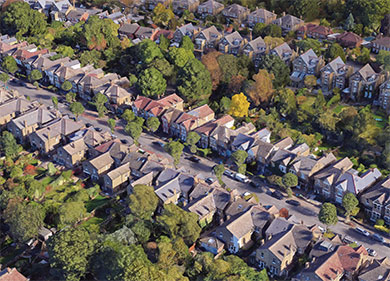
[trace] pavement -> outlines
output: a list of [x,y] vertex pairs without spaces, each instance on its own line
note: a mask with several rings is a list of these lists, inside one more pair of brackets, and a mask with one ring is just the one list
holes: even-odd
[[[294,216],[305,224],[309,226],[316,224],[325,227],[322,223],[320,223],[317,216],[321,207],[320,203],[315,205],[300,198],[292,198],[300,202],[300,206],[293,206],[286,203],[286,198],[279,200],[267,194],[274,189],[262,181],[259,188],[253,187],[247,183],[242,183],[235,180],[224,175],[222,179],[226,186],[226,188],[235,189],[241,194],[248,192],[255,193],[259,199],[259,203],[263,205],[275,205],[278,209],[285,208],[289,211],[289,214]],[[389,247],[378,242],[357,232],[347,224],[343,223],[343,218],[339,217],[339,222],[329,229],[335,233],[352,237],[354,240],[368,248],[374,249],[378,254],[379,258],[386,256],[390,258],[389,251]],[[182,156],[178,168],[182,172],[204,178],[215,177],[211,172],[213,166],[218,163],[209,159],[199,157],[201,160],[198,164],[185,158],[191,155],[185,152]],[[29,83],[25,82],[24,86],[10,81],[7,86],[11,89],[17,90],[22,95],[30,96],[31,100],[37,100],[48,106],[52,106],[51,96],[55,96],[60,97],[60,95],[41,88],[37,89]],[[161,157],[172,159],[170,155],[164,151],[162,147],[155,144],[152,142],[161,141],[157,136],[144,133],[142,133],[139,142],[142,149],[155,153]],[[108,117],[102,118],[98,118],[97,113],[92,111],[86,110],[87,111],[78,118],[83,122],[92,124],[95,127],[99,127],[104,131],[111,132],[107,122]],[[132,139],[128,136],[124,130],[124,121],[118,120],[114,134],[120,139],[125,139],[132,144]],[[59,104],[59,111],[63,114],[73,115],[65,104]],[[371,233],[373,232],[366,228]]]

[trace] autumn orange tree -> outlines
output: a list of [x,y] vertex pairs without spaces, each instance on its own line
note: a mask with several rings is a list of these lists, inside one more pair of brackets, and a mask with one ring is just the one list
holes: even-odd
[[236,117],[243,117],[248,116],[248,111],[250,104],[248,101],[246,96],[242,93],[233,95],[231,105],[228,114],[229,114]]
[[248,94],[252,101],[253,101],[255,105],[259,105],[261,103],[268,103],[270,100],[274,92],[272,81],[274,79],[274,75],[269,73],[265,69],[261,69],[257,74],[253,75],[253,80],[255,81],[248,91]]
[[205,55],[203,55],[201,60],[202,62],[210,73],[212,82],[212,89],[215,90],[218,86],[220,82],[222,75],[222,71],[217,60],[218,55],[219,56],[223,54],[217,51],[213,51]]

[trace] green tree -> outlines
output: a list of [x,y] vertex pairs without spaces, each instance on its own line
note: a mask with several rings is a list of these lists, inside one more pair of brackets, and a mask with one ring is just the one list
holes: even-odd
[[52,96],[51,100],[52,99],[53,106],[57,109],[58,109],[58,98],[56,96]]
[[157,131],[160,126],[160,122],[158,118],[153,116],[154,117],[151,117],[146,120],[146,124],[149,130],[154,133],[155,132]]
[[346,62],[346,58],[345,53],[342,47],[337,43],[333,43],[325,52],[325,58],[329,60],[333,60],[339,57],[345,62]]
[[133,74],[130,74],[129,77],[129,82],[130,86],[132,86],[136,84],[138,80],[137,76]]
[[320,8],[320,1],[318,0],[293,0],[291,4],[295,15],[302,17],[307,21],[311,21],[315,19],[319,16]]
[[76,93],[72,92],[68,92],[65,97],[67,102],[72,103],[76,101]]
[[188,36],[183,36],[183,37],[180,44],[180,48],[184,48],[186,50],[191,52],[192,54],[194,51],[194,45],[190,37]]
[[252,34],[253,32],[253,37],[256,38],[262,35],[263,34],[263,30],[267,25],[264,23],[256,23],[254,27],[253,26]]
[[382,50],[381,49],[376,57],[377,62],[383,65],[384,70],[386,71],[390,71],[390,52],[388,51]]
[[176,168],[180,161],[180,158],[182,154],[184,148],[183,144],[177,141],[173,141],[165,145],[165,148],[168,153],[173,157],[174,161],[174,166],[175,164]]
[[46,171],[48,176],[54,176],[56,174],[57,170],[52,162],[49,162],[48,166],[47,167],[47,171]]
[[133,111],[129,109],[125,109],[123,114],[121,116],[122,119],[126,121],[126,123],[128,123],[134,120],[135,119],[135,115]]
[[12,3],[7,6],[1,16],[1,27],[3,34],[6,33],[13,35],[16,34],[16,36],[19,40],[23,36],[29,36],[33,37],[42,34],[46,34],[47,30],[47,23],[44,14],[30,8],[29,4],[26,2],[21,2],[17,1]]
[[222,180],[222,176],[225,170],[225,168],[223,164],[218,164],[220,165],[215,165],[213,168],[213,172],[214,172],[220,184],[221,185],[223,186],[224,184]]
[[261,69],[265,69],[270,73],[274,74],[274,78],[273,82],[274,88],[277,88],[286,85],[290,82],[290,70],[288,66],[277,56],[273,55],[265,55],[261,61],[259,65],[260,70]]
[[83,112],[84,114],[85,109],[83,105],[79,102],[73,102],[70,106],[70,110],[76,117],[77,119]]
[[125,130],[133,139],[136,144],[138,144],[138,140],[141,135],[142,131],[142,125],[136,122],[130,122],[126,125]]
[[5,222],[9,225],[11,234],[14,239],[20,242],[26,242],[29,238],[37,238],[39,229],[43,226],[43,221],[45,217],[45,212],[41,205],[33,202],[27,204],[26,202],[19,202],[12,200],[8,202],[7,208],[4,211]]
[[63,226],[63,227],[67,225],[72,225],[79,221],[85,217],[87,212],[83,202],[65,202],[67,203],[63,203],[59,209],[59,225]]
[[244,164],[248,156],[248,154],[246,151],[240,150],[236,150],[238,151],[233,152],[231,156],[238,169],[238,172],[245,175],[246,165]]
[[355,25],[355,21],[353,16],[352,13],[349,13],[348,18],[346,19],[344,28],[349,31],[352,31],[354,29]]
[[221,98],[220,103],[220,109],[223,113],[227,113],[230,109],[231,105],[231,99],[229,99],[229,98],[225,96]]
[[320,19],[320,24],[321,26],[330,27],[330,24],[326,19],[322,18],[324,19]]
[[162,34],[161,34],[159,38],[159,46],[161,50],[166,51],[168,50],[170,44],[170,40],[167,38]]
[[343,197],[342,201],[342,205],[344,208],[346,212],[346,221],[348,221],[350,220],[350,216],[358,206],[359,202],[355,195],[353,193],[347,192]]
[[307,38],[297,42],[297,46],[301,52],[305,52],[311,49],[317,54],[321,54],[321,49],[322,45],[320,41],[311,38]]
[[2,61],[2,65],[1,65],[3,69],[9,73],[13,74],[19,70],[17,69],[19,69],[15,60],[12,56],[5,56]]
[[358,54],[357,61],[362,64],[366,64],[370,62],[371,60],[370,54],[370,50],[368,48],[362,47],[362,48],[359,55]]
[[[147,227],[147,222],[143,220],[138,220],[131,228],[131,229],[135,234],[137,238],[138,241],[143,244],[147,242],[149,239],[151,235],[151,232],[149,227]],[[151,193],[150,193],[147,195],[144,196],[150,196],[148,195],[153,193]]]
[[152,19],[155,24],[165,27],[167,27],[170,21],[175,18],[175,16],[173,12],[170,8],[165,7],[162,3],[158,3],[153,10],[153,12]]
[[156,44],[155,42],[149,39],[147,39],[138,44],[137,45],[137,53],[141,60],[144,64],[148,64],[152,62],[155,58],[163,58],[163,55],[160,49]]
[[137,83],[137,86],[142,95],[155,98],[155,97],[159,97],[161,95],[165,92],[167,86],[166,81],[163,76],[162,73],[155,68],[151,67],[146,69],[142,72],[141,73]]
[[72,83],[68,81],[64,81],[61,86],[61,89],[66,92],[69,92],[73,87]]
[[96,243],[95,238],[88,233],[84,228],[80,227],[77,228],[69,227],[58,232],[49,239],[47,243],[50,264],[52,271],[57,278],[61,280],[80,280],[85,274],[87,270],[90,258],[94,251]]
[[60,45],[56,48],[56,52],[61,54],[63,57],[67,57],[72,58],[74,55],[74,49],[72,47],[64,45]]
[[99,92],[94,96],[93,101],[95,106],[97,110],[98,114],[98,115],[101,119],[107,111],[107,109],[105,105],[108,101],[108,100],[107,96]]
[[186,65],[188,61],[195,58],[193,52],[184,48],[182,48],[170,47],[168,53],[170,62],[177,68],[182,68]]
[[283,175],[282,179],[284,186],[286,186],[288,188],[292,188],[297,186],[298,184],[298,178],[295,174],[289,173],[285,173],[287,174]]
[[191,153],[195,153],[197,152],[197,148],[196,144],[198,143],[200,139],[200,135],[197,133],[193,131],[192,131],[188,133],[186,141],[190,148]]
[[172,76],[174,72],[174,65],[172,65],[165,59],[156,58],[149,66],[155,68],[162,73],[164,77],[168,78]]
[[277,26],[279,25],[272,24],[268,24],[262,29],[261,34],[262,37],[268,36],[275,37],[280,37],[282,36],[282,32],[281,27]]
[[150,220],[154,214],[158,206],[159,200],[154,191],[154,187],[143,185],[135,185],[131,194],[129,197],[129,207],[133,215],[140,219],[145,220]]
[[94,15],[89,17],[87,22],[83,25],[80,34],[80,42],[84,45],[90,50],[96,49],[97,50],[103,50],[109,48],[116,47],[120,45],[120,41],[118,37],[118,33],[119,25],[114,23],[111,19],[106,18],[101,20],[98,16]]
[[291,89],[285,88],[280,90],[279,90],[277,94],[274,98],[274,102],[278,103],[277,104],[277,107],[279,111],[284,117],[295,114],[297,109],[296,101],[296,97],[294,93]]
[[33,82],[41,80],[43,76],[42,75],[41,71],[37,69],[33,69],[35,70],[32,70],[29,76],[29,80]]
[[102,67],[101,66],[102,53],[99,51],[95,49],[90,51],[85,51],[80,55],[79,60],[82,65],[83,66],[87,66],[85,65],[91,64],[96,68]]
[[7,73],[3,72],[1,72],[0,75],[0,81],[4,83],[5,86],[6,84],[9,80],[9,75]]
[[17,144],[16,140],[13,134],[7,131],[3,131],[3,132],[0,139],[0,144],[1,148],[4,153],[6,157],[13,158],[14,158],[22,151],[22,147],[21,146]]
[[333,204],[329,203],[324,203],[321,207],[318,217],[319,221],[325,224],[327,227],[328,228],[329,226],[337,224],[338,220],[337,214],[337,210],[335,206]]
[[209,97],[211,94],[212,86],[210,74],[203,64],[199,60],[195,59],[190,59],[187,63],[179,72],[177,84],[177,89],[188,101],[193,102],[205,98]]
[[172,203],[171,203],[164,206],[164,210],[161,216],[157,216],[157,222],[159,222],[168,235],[173,239],[182,238],[188,245],[194,243],[199,237],[201,230],[200,226],[198,224],[198,216],[194,213],[188,212],[184,210]]
[[107,120],[107,122],[108,124],[112,133],[114,133],[116,124],[116,121],[114,119],[110,118]]

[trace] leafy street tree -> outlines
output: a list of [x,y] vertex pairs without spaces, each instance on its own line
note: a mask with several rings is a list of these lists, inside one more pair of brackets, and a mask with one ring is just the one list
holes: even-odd
[[223,181],[222,180],[222,176],[225,170],[225,168],[223,164],[219,164],[213,167],[213,171],[215,174],[220,184],[220,185],[224,185]]
[[107,122],[108,124],[112,133],[114,133],[116,124],[116,121],[114,119],[110,118],[107,120]]
[[72,103],[76,101],[76,93],[72,92],[68,92],[65,97],[67,102]]
[[9,80],[10,79],[8,74],[4,72],[1,72],[0,75],[0,81],[4,83],[5,86],[6,84]]
[[174,166],[175,164],[176,168],[180,161],[180,158],[182,154],[184,148],[183,144],[177,141],[173,141],[165,145],[165,148],[168,153],[173,157],[174,161]]
[[317,54],[321,54],[321,48],[322,44],[318,40],[310,38],[306,38],[297,42],[297,46],[301,52],[305,52],[311,49]]
[[245,151],[241,150],[237,150],[231,154],[232,158],[238,169],[238,172],[245,175],[246,165],[244,164],[248,156],[248,153]]
[[135,119],[135,115],[133,111],[129,109],[125,109],[123,114],[122,114],[121,118],[127,122],[125,123],[128,123],[134,120]]
[[174,65],[172,65],[164,58],[157,58],[148,66],[156,68],[165,78],[169,78],[173,75],[174,71]]
[[129,197],[129,207],[133,215],[140,219],[145,220],[150,220],[157,208],[159,200],[154,191],[154,187],[143,185],[135,185],[131,194]]
[[329,229],[329,226],[334,225],[338,222],[337,211],[336,207],[333,204],[329,203],[324,203],[321,207],[318,217],[320,221],[320,222],[324,223]]
[[90,258],[95,249],[96,241],[84,228],[80,227],[76,228],[70,227],[69,228],[65,228],[61,231],[57,232],[54,236],[51,237],[47,243],[51,268],[55,276],[60,280],[79,280],[83,277],[87,270]]
[[290,70],[288,66],[277,56],[273,55],[265,55],[261,61],[259,67],[261,69],[266,69],[268,72],[273,74],[274,76],[273,84],[275,88],[277,88],[286,85],[290,82]]
[[52,99],[53,106],[57,109],[58,109],[58,98],[56,96],[52,96],[51,100]]
[[288,188],[292,188],[297,186],[298,184],[298,178],[295,174],[291,173],[285,173],[287,174],[283,175],[282,179],[284,186],[286,186]]
[[195,59],[190,59],[187,63],[179,72],[179,75],[177,83],[177,87],[182,96],[186,98],[189,102],[193,102],[201,99],[209,97],[211,94],[212,86],[210,74],[203,64],[199,60]]
[[200,139],[200,135],[197,133],[193,131],[192,131],[188,133],[186,142],[190,147],[190,149],[191,153],[195,153],[197,152],[197,148],[196,144],[198,143]]
[[151,67],[144,70],[140,75],[137,84],[137,86],[139,90],[142,94],[143,95],[148,97],[157,98],[165,92],[167,86],[166,81],[163,76],[162,73],[155,68]]
[[180,44],[180,48],[183,48],[192,53],[194,52],[194,45],[190,37],[188,36],[183,36],[182,40]]
[[72,225],[79,221],[86,216],[87,211],[84,205],[84,202],[67,202],[63,204],[62,204],[60,208],[59,209],[59,225],[63,226]]
[[390,71],[390,52],[388,51],[380,50],[377,56],[376,57],[377,62],[383,65],[384,70],[386,71]]
[[72,88],[73,87],[71,82],[67,81],[64,81],[61,86],[61,89],[66,92],[70,91]]
[[141,135],[142,131],[142,125],[136,122],[131,122],[126,125],[125,130],[133,139],[136,144],[138,144],[138,140]]
[[12,56],[5,56],[7,57],[3,58],[2,65],[1,65],[3,69],[9,73],[13,74],[19,69],[15,60]]
[[160,126],[160,122],[158,118],[153,116],[154,117],[151,117],[146,120],[146,124],[149,130],[154,133],[155,132],[157,131]]
[[198,224],[198,216],[194,213],[188,212],[184,210],[172,203],[171,203],[164,206],[164,210],[161,216],[157,216],[157,221],[160,223],[171,239],[175,239],[179,237],[183,238],[187,245],[194,243],[199,237],[201,230],[200,226]]
[[171,63],[177,68],[182,68],[186,65],[188,61],[195,58],[193,52],[184,48],[182,48],[170,47],[168,52],[169,58],[168,58]]
[[16,36],[19,40],[23,36],[34,36],[42,34],[46,34],[47,28],[47,24],[46,19],[44,14],[38,11],[31,9],[27,2],[21,2],[17,1],[12,3],[7,6],[2,14],[1,19],[1,28],[4,35],[5,33],[12,34],[16,34]]
[[105,105],[107,103],[108,99],[105,95],[99,92],[94,96],[93,101],[95,106],[97,110],[98,114],[98,115],[101,119],[107,111],[107,109]]
[[253,28],[252,33],[254,38],[256,38],[262,35],[263,29],[268,25],[264,23],[256,23],[254,27]]
[[242,93],[238,94],[235,94],[232,98],[229,111],[228,110],[228,114],[229,114],[236,117],[243,117],[248,116],[248,111],[250,104],[247,100],[247,97]]
[[155,58],[163,58],[163,55],[160,49],[155,42],[149,39],[147,39],[138,44],[137,45],[137,52],[139,57],[144,64],[148,64],[152,62]]
[[353,193],[347,192],[343,197],[342,201],[342,205],[346,211],[346,221],[348,222],[350,219],[351,214],[353,214],[356,210],[358,207],[359,202],[355,195]]
[[282,32],[281,28],[277,25],[273,24],[267,24],[261,31],[261,36],[263,37],[267,36],[276,37],[280,37],[282,36]]
[[7,157],[14,158],[22,151],[22,147],[21,146],[17,144],[16,140],[13,134],[7,131],[3,131],[2,135],[0,139],[0,143],[2,151],[4,151],[5,156]]
[[306,87],[311,88],[315,87],[317,84],[317,80],[316,76],[312,75],[307,75],[304,80],[304,83]]
[[71,111],[76,117],[77,119],[83,112],[84,114],[85,109],[83,105],[79,102],[74,102],[70,105],[70,109]]
[[36,238],[38,235],[38,231],[43,224],[43,221],[45,217],[45,212],[41,205],[34,202],[28,204],[25,202],[19,202],[15,200],[9,200],[7,207],[4,211],[5,222],[9,225],[11,234],[14,239],[20,242],[25,242],[31,238]]
[[272,81],[274,78],[273,74],[268,73],[266,69],[261,69],[257,74],[253,75],[253,79],[255,82],[250,88],[248,92],[249,97],[253,101],[256,106],[260,105],[262,103],[268,103],[271,99],[274,92]]
[[325,52],[325,58],[329,60],[335,60],[339,55],[341,59],[345,62],[346,62],[346,58],[345,53],[342,47],[337,43],[333,43]]
[[43,76],[40,70],[36,69],[32,70],[29,76],[29,80],[32,82],[38,81],[42,79]]

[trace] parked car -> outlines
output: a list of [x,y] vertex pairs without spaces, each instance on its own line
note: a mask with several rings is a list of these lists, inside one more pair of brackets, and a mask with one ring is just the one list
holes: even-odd
[[163,142],[157,141],[153,141],[152,144],[157,146],[164,147],[165,144]]
[[286,200],[286,204],[287,203],[294,206],[300,206],[301,205],[299,201],[295,200]]
[[259,188],[260,187],[260,183],[254,181],[250,181],[250,185],[256,188]]
[[94,129],[98,132],[102,132],[104,130],[102,129],[103,128],[97,127]]
[[214,183],[215,179],[214,179],[210,177],[208,177],[207,179],[206,177],[206,181],[205,179],[206,183],[210,184]]
[[235,179],[239,181],[244,183],[248,183],[249,181],[248,177],[242,174],[238,173],[237,172],[234,176]]
[[193,162],[198,163],[200,162],[200,159],[194,156],[191,156],[187,158],[189,160]]
[[349,236],[345,236],[343,240],[346,244],[350,244],[357,243],[353,238]]
[[94,126],[90,123],[87,123],[84,125],[88,128]]
[[367,237],[371,236],[369,235],[371,234],[367,231],[359,227],[355,228],[356,231],[361,234]]
[[130,142],[126,139],[122,139],[120,140],[122,144],[127,144]]
[[380,235],[375,233],[374,235],[373,233],[371,237],[375,240],[379,242],[384,243],[385,241],[385,239]]
[[373,249],[369,248],[367,248],[367,251],[369,255],[373,257],[377,256],[377,252]]
[[279,200],[282,200],[284,197],[282,193],[280,191],[276,190],[270,194],[275,198]]
[[164,137],[160,138],[164,141],[168,141],[168,138]]
[[225,170],[223,174],[226,176],[231,177],[235,176],[234,175],[234,173],[233,172],[229,170]]
[[326,229],[321,226],[318,226],[318,229],[322,232],[320,233],[325,233],[326,231]]

